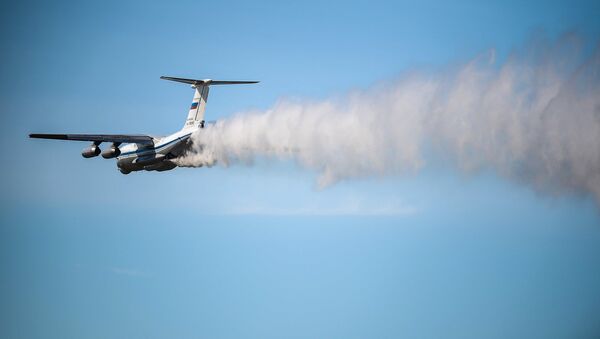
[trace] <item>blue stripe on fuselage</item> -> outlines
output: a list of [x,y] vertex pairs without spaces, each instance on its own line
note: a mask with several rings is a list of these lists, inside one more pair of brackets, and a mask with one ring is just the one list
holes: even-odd
[[162,148],[166,147],[174,142],[183,140],[191,135],[191,133],[180,137],[179,137],[168,142],[164,144],[151,148],[138,149],[134,151],[123,153],[118,157],[121,158],[131,154],[135,154],[139,155],[150,152],[154,152],[158,151]]

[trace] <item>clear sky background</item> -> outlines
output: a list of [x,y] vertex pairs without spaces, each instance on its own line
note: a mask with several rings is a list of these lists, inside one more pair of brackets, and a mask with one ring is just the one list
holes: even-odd
[[281,97],[319,99],[393,78],[417,68],[448,67],[495,47],[501,59],[539,33],[554,38],[570,30],[595,43],[600,36],[600,6],[595,1],[399,2],[286,2],[33,1],[1,2],[0,118],[2,155],[0,208],[0,338],[453,338],[596,338],[600,336],[600,213],[592,198],[571,196],[548,197],[487,172],[464,175],[446,166],[434,166],[416,175],[346,181],[320,191],[315,187],[316,174],[278,161],[226,168],[177,169],[171,172],[119,174],[114,161],[82,158],[79,153],[87,143],[29,140],[29,132],[132,133],[168,134],[182,127],[193,92],[188,86],[158,80],[161,75],[222,79],[257,79],[260,85],[212,88],[207,110],[208,120],[223,118],[243,110],[268,108]]

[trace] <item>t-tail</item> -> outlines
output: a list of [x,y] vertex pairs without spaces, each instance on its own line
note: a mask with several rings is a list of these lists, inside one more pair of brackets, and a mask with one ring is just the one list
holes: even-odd
[[194,128],[198,127],[203,128],[205,119],[204,117],[207,100],[209,92],[209,87],[212,85],[221,85],[244,84],[252,84],[260,82],[258,81],[225,81],[206,79],[202,80],[181,78],[161,76],[161,79],[190,84],[195,91],[192,103],[185,123],[183,129]]

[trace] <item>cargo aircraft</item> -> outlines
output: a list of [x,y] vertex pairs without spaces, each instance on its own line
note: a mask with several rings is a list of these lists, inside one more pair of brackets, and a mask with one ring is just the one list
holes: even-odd
[[[175,159],[184,155],[192,146],[191,135],[205,126],[204,116],[210,86],[215,85],[249,84],[258,83],[258,81],[225,81],[206,79],[200,80],[161,76],[161,79],[189,84],[196,91],[184,125],[182,129],[168,136],[158,137],[148,135],[128,134],[29,134],[29,138],[56,139],[61,140],[92,141],[91,145],[82,151],[82,157],[87,158],[95,157],[101,154],[104,159],[117,158],[117,166],[121,173],[128,174],[134,171],[166,171],[177,167]],[[99,146],[102,142],[112,144],[102,152]]]

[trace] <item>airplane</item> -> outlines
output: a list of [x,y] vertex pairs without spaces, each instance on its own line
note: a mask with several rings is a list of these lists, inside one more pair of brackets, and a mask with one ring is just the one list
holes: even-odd
[[[82,156],[87,159],[101,155],[106,159],[116,158],[119,171],[124,174],[128,174],[134,171],[167,171],[177,167],[174,159],[182,156],[192,147],[191,134],[205,127],[204,115],[210,86],[215,85],[250,84],[258,83],[260,81],[224,81],[207,79],[201,80],[162,76],[161,79],[190,84],[195,91],[191,106],[188,112],[188,116],[182,129],[172,134],[162,137],[154,137],[149,135],[129,134],[40,134],[36,133],[28,134],[30,138],[83,141],[92,141],[91,145],[82,151]],[[112,144],[102,152],[99,145],[104,142]]]

